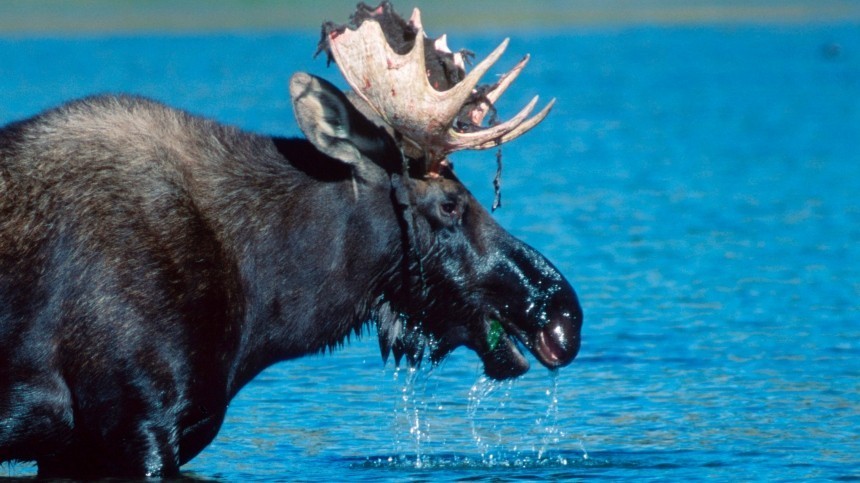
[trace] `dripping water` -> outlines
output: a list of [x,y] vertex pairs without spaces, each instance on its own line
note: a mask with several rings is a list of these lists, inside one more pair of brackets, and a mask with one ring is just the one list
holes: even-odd
[[[505,411],[511,398],[511,391],[514,384],[514,380],[502,381],[492,380],[485,375],[481,374],[471,388],[469,392],[467,415],[470,425],[473,440],[480,453],[482,462],[486,465],[491,465],[495,459],[493,450],[503,444],[503,434],[499,431],[500,425],[495,422],[505,420]],[[484,402],[493,402],[492,394],[501,392],[501,396],[495,408]],[[491,426],[488,430],[484,430],[483,426],[489,422]]]
[[425,461],[425,447],[432,442],[429,414],[431,410],[430,406],[434,403],[436,390],[428,390],[428,386],[432,381],[431,375],[435,368],[427,359],[418,364],[395,368],[393,378],[399,393],[395,403],[394,418],[395,449],[401,464],[414,458],[414,468],[423,468]]
[[[571,463],[569,456],[563,449],[573,445],[581,451],[583,461],[589,458],[583,440],[573,441],[563,429],[560,414],[559,387],[559,371],[550,371],[548,384],[538,398],[516,392],[515,380],[495,381],[480,375],[469,391],[468,417],[472,434],[472,440],[479,453],[484,466],[549,464],[566,466]],[[518,414],[528,411],[542,400],[546,400],[546,410],[536,412],[539,416],[534,418],[530,429],[524,435]]]
[[559,411],[558,396],[558,371],[554,370],[550,372],[550,385],[545,391],[548,401],[548,406],[542,418],[538,418],[535,422],[536,430],[542,434],[540,447],[536,450],[538,459],[543,460],[548,448],[557,448],[560,442],[565,438],[565,434],[561,429],[559,425],[558,415]]
[[[465,401],[459,397],[452,398],[450,383],[443,376],[433,377],[434,365],[425,360],[417,367],[394,368],[393,377],[395,395],[393,413],[394,454],[369,462],[375,465],[403,467],[424,470],[446,467],[493,468],[565,466],[588,460],[588,453],[583,440],[565,432],[570,421],[564,414],[558,372],[550,372],[545,383],[539,388],[518,384],[518,379],[499,381],[488,378],[480,368],[472,385],[463,387],[467,390]],[[462,419],[463,425],[451,425],[451,420]]]

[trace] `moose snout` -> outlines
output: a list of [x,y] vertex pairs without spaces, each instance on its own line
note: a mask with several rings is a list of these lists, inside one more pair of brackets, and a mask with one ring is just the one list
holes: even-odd
[[547,323],[537,330],[533,337],[533,345],[535,354],[544,365],[552,369],[558,368],[566,365],[573,361],[580,348],[580,334],[582,322],[582,311],[574,295],[562,297],[567,300],[557,300],[546,312]]
[[510,310],[500,314],[509,320],[509,332],[517,337],[546,368],[555,369],[568,365],[574,360],[580,350],[583,313],[574,289],[561,273],[541,254],[521,242],[512,239],[508,253],[509,267],[515,268],[507,270],[501,269],[494,271],[495,275],[503,274],[511,292],[523,294],[523,297],[514,297],[504,306]]

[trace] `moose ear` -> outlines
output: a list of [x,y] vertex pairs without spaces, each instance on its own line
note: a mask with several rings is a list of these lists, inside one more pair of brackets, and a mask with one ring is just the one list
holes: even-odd
[[359,176],[365,179],[371,179],[381,174],[380,166],[384,166],[390,156],[394,142],[386,132],[372,123],[360,113],[337,87],[325,80],[299,71],[290,79],[290,93],[297,121],[308,140],[321,152],[353,167]]

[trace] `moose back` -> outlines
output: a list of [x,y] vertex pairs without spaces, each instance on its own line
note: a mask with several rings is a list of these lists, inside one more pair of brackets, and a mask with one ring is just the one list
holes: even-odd
[[0,461],[36,460],[40,475],[68,477],[174,475],[216,436],[230,399],[267,365],[334,347],[367,322],[377,323],[382,353],[415,362],[426,352],[436,361],[460,345],[476,351],[490,377],[501,379],[519,376],[530,367],[519,347],[526,347],[544,365],[553,369],[569,363],[578,354],[582,313],[572,287],[547,259],[502,229],[456,178],[449,164],[406,152],[396,126],[384,126],[359,111],[341,91],[322,79],[298,72],[289,82],[294,111],[306,140],[263,137],[133,96],[101,96],[77,100],[0,129]]

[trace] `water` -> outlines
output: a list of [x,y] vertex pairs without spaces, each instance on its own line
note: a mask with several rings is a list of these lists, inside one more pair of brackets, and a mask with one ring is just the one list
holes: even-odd
[[[307,481],[612,479],[737,480],[860,479],[860,107],[860,28],[856,25],[823,25],[799,27],[638,28],[521,34],[513,38],[505,66],[530,51],[534,59],[500,108],[509,115],[535,93],[560,99],[555,110],[538,130],[504,148],[503,207],[495,215],[504,226],[551,258],[576,286],[586,311],[582,351],[575,363],[553,375],[538,366],[516,382],[494,383],[482,379],[477,356],[461,348],[440,366],[412,371],[382,365],[372,331],[333,354],[306,358],[274,366],[249,385],[231,405],[226,423],[215,442],[184,468],[188,476],[229,480],[303,480]],[[252,130],[289,135],[297,134],[285,88],[289,74],[301,68],[339,81],[337,72],[310,58],[317,38],[312,33],[262,36],[147,37],[67,40],[0,40],[0,122],[11,121],[73,97],[109,90],[139,93]],[[493,199],[494,152],[458,156],[457,172],[487,206]],[[451,38],[485,56],[502,33]],[[31,475],[33,467],[20,464],[4,469],[8,474]]]

